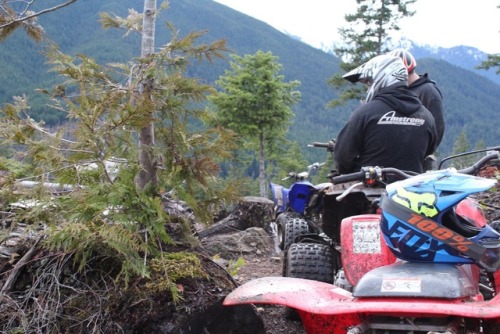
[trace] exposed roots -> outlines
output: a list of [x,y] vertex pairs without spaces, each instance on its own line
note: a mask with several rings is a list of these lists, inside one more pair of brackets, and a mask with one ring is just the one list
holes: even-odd
[[189,318],[201,313],[209,306],[220,301],[236,284],[225,270],[206,257],[199,254],[201,274],[195,277],[186,277],[176,280],[176,285],[180,292],[180,299],[175,303],[169,290],[157,289],[167,275],[174,274],[168,269],[166,273],[152,272],[150,278],[135,277],[126,287],[119,279],[120,264],[110,258],[96,257],[86,261],[85,266],[80,269],[75,266],[73,254],[47,251],[34,240],[26,241],[22,248],[26,251],[24,255],[11,259],[0,257],[0,333],[21,333],[25,334],[40,333],[90,333],[94,334],[137,333],[169,333],[180,326],[190,326]]
[[[76,274],[73,267],[71,254],[40,254],[30,261],[36,247],[35,244],[23,258],[29,260],[24,262],[20,260],[14,267],[1,273],[0,281],[3,285],[0,295],[0,332],[5,333],[19,332],[26,333],[53,333],[74,332],[97,333],[122,333],[121,327],[111,319],[109,314],[110,302],[109,297],[117,288],[110,276],[104,271],[97,271],[93,268],[88,267]],[[29,258],[26,256],[31,252]]]

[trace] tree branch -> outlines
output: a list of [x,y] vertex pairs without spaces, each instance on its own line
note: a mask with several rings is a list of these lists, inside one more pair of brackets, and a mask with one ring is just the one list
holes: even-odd
[[67,6],[77,1],[78,0],[68,0],[68,1],[59,5],[36,12],[30,15],[14,19],[11,21],[7,23],[0,25],[0,29],[7,27],[13,24],[19,23],[37,17],[46,13],[51,12],[56,10]]
[[38,245],[42,238],[39,238],[26,254],[17,262],[11,273],[4,284],[0,292],[2,294],[8,293],[11,289],[17,278],[19,274],[19,272],[32,257],[33,256]]

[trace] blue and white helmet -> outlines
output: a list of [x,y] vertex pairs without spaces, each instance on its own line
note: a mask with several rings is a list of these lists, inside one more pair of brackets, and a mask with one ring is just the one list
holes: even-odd
[[369,85],[365,102],[371,101],[376,94],[383,88],[396,84],[408,85],[408,72],[401,58],[393,55],[379,55],[365,63],[345,74],[343,78],[353,83],[360,82]]
[[481,226],[456,214],[456,206],[463,200],[472,194],[487,190],[495,185],[497,181],[458,173],[453,170],[440,170],[419,175],[409,179],[392,183],[386,187],[387,195],[382,198],[381,206],[382,210],[381,225],[381,230],[387,245],[392,251],[396,257],[406,261],[460,264],[469,263],[475,263],[491,273],[500,269],[500,234],[489,225]]

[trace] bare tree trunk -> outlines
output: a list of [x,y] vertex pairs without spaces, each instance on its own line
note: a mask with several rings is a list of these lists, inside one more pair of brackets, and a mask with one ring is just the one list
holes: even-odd
[[[137,182],[139,187],[142,189],[149,183],[153,185],[157,185],[157,172],[156,165],[154,161],[154,147],[155,143],[154,138],[154,124],[151,123],[141,130],[139,136],[139,160],[141,165],[141,169],[139,172]],[[145,0],[144,4],[143,23],[141,53],[141,57],[146,57],[154,53],[155,28],[156,8],[156,0]],[[143,82],[141,86],[142,92],[147,94],[150,88],[148,84]],[[154,113],[153,109],[150,113]]]
[[260,148],[259,169],[260,194],[261,197],[263,197],[267,198],[267,185],[265,171],[265,161],[264,140],[264,136],[262,132],[259,135]]

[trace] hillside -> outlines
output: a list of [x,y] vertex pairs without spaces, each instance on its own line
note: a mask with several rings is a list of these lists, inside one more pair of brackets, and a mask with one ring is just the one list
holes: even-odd
[[[296,115],[289,137],[300,143],[310,161],[322,160],[325,152],[306,148],[306,144],[315,141],[325,141],[334,138],[349,116],[354,104],[333,110],[326,108],[327,102],[336,97],[336,92],[326,84],[327,79],[339,71],[339,60],[332,55],[311,47],[280,32],[263,22],[252,18],[211,0],[172,0],[169,8],[157,20],[157,46],[169,41],[171,35],[164,22],[172,22],[181,36],[189,32],[199,30],[207,32],[204,38],[208,40],[227,39],[229,47],[239,55],[252,54],[259,50],[268,51],[279,57],[279,61],[284,67],[285,81],[299,80],[303,100],[293,108]],[[496,145],[496,133],[499,126],[496,115],[496,110],[500,104],[499,86],[483,77],[440,60],[432,59],[418,59],[420,72],[431,72],[431,77],[438,82],[445,98],[445,105],[447,130],[439,151],[443,156],[452,151],[452,145],[462,130],[466,130],[472,147],[482,140],[487,145]],[[103,63],[127,60],[139,54],[140,45],[139,36],[125,37],[123,31],[101,30],[98,21],[100,12],[107,11],[125,17],[129,7],[142,12],[142,2],[131,0],[85,0],[44,17],[40,20],[47,32],[60,46],[63,51],[70,54],[83,53],[96,58]],[[42,46],[29,41],[21,31],[6,41],[0,50],[0,66],[5,69],[4,77],[10,80],[0,87],[0,103],[8,102],[12,95],[28,93],[37,104],[32,109],[35,118],[41,118],[49,124],[63,121],[60,115],[42,106],[40,98],[33,93],[36,87],[51,87],[56,80],[53,73],[47,73],[48,68],[44,63],[45,59],[41,55]],[[214,65],[192,66],[188,73],[212,84],[229,66],[228,61],[217,61]]]
[[458,46],[450,48],[433,47],[424,45],[422,46],[412,44],[410,49],[414,56],[418,58],[427,58],[440,59],[485,77],[491,80],[497,84],[500,84],[500,75],[496,74],[496,69],[492,68],[488,70],[481,69],[477,69],[478,66],[487,59],[487,54],[473,47],[462,46]]

